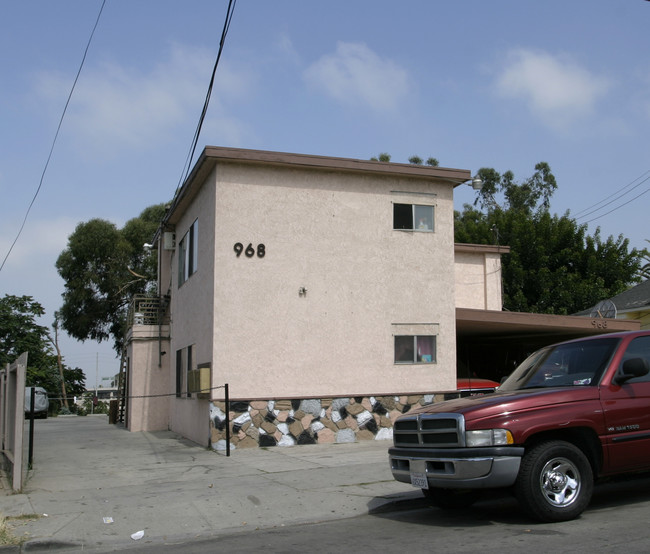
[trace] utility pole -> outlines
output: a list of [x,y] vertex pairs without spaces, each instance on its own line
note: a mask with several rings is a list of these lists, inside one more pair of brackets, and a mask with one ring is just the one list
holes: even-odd
[[61,353],[58,344],[58,320],[55,315],[55,320],[53,324],[54,334],[54,340],[48,335],[56,350],[57,354],[57,362],[60,376],[62,397],[65,408],[69,411],[69,407],[66,390],[63,369]]

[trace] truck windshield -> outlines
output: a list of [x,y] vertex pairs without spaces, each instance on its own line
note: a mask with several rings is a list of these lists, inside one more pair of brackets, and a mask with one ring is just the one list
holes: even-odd
[[521,364],[515,370],[499,388],[499,391],[511,391],[534,388],[566,386],[593,386],[597,385],[614,352],[620,339],[614,338],[601,338],[603,339],[578,341],[544,348],[535,352]]

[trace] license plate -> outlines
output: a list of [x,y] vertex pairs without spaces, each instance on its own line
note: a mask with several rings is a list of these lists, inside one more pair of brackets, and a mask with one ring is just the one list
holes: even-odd
[[410,475],[411,480],[411,484],[415,487],[423,489],[429,489],[427,478],[425,473],[412,472]]

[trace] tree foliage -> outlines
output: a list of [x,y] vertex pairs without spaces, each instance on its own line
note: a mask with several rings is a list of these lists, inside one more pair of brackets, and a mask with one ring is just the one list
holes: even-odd
[[[490,168],[482,168],[478,173],[485,185],[478,194],[474,206],[465,205],[462,213],[455,212],[455,241],[462,243],[509,245],[510,253],[502,257],[503,306],[505,310],[537,313],[568,314],[579,312],[623,291],[635,281],[639,271],[642,252],[629,248],[629,241],[621,236],[602,240],[599,229],[591,236],[587,234],[587,225],[580,225],[567,213],[561,216],[549,214],[550,200],[558,185],[547,163],[536,164],[534,175],[519,184],[510,170],[502,175]],[[487,211],[477,210],[477,205]]]
[[129,303],[135,294],[150,292],[156,280],[156,256],[143,245],[151,240],[163,217],[165,210],[165,204],[158,204],[147,208],[136,218],[129,220],[121,230],[113,223],[100,219],[95,219],[79,224],[69,238],[67,247],[60,255],[56,263],[57,269],[64,282],[63,304],[58,314],[62,326],[70,336],[82,341],[89,340],[102,341],[112,339],[116,350],[120,352],[126,327],[126,314]]
[[11,295],[6,295],[0,301],[0,364],[3,368],[7,363],[13,363],[24,351],[29,353],[28,366],[36,368],[46,368],[56,362],[48,336],[48,328],[37,324],[36,319],[44,315],[45,311],[39,303],[29,296],[18,297]]
[[[49,329],[37,323],[37,318],[46,315],[43,307],[30,296],[19,297],[6,294],[0,301],[0,365],[4,366],[15,361],[22,352],[28,352],[28,362],[26,374],[26,386],[41,386],[48,391],[48,395],[54,399],[61,397],[61,379]],[[80,395],[85,389],[84,383],[85,375],[80,368],[71,369],[63,366],[64,382],[68,395]]]
[[[650,279],[650,251],[649,253],[646,247],[643,252],[643,265],[640,270],[641,276],[645,279]],[[645,241],[650,243],[650,239]]]
[[[513,172],[507,171],[502,175],[492,168],[481,168],[476,175],[484,182],[482,188],[478,193],[475,203],[486,209],[499,208],[503,210],[522,211],[529,214],[536,210],[548,210],[550,206],[550,200],[557,187],[556,179],[552,173],[549,165],[545,162],[540,162],[535,167],[535,171],[532,176],[521,183],[516,183]],[[499,196],[503,197],[501,205],[496,201]]]
[[[439,160],[433,157],[429,157],[425,162],[421,157],[417,155],[412,155],[408,160],[410,164],[419,165],[427,165],[433,167],[439,166]],[[370,160],[373,161],[390,162],[391,158],[391,155],[387,153],[381,153],[376,157],[371,157]]]

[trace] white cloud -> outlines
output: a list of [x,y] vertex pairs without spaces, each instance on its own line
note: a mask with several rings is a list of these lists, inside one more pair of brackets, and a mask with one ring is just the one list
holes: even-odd
[[[149,148],[173,137],[176,127],[189,121],[196,123],[203,105],[214,62],[213,55],[206,51],[175,45],[168,59],[146,72],[112,63],[106,63],[99,67],[82,72],[71,101],[64,124],[64,134],[74,137],[78,143],[87,146],[115,149]],[[219,98],[242,98],[250,86],[250,77],[244,72],[231,70],[226,62],[220,61],[210,107],[211,113],[220,112]],[[68,76],[44,74],[39,77],[38,94],[52,106],[66,98],[71,84]]]
[[553,56],[547,53],[521,49],[510,52],[506,65],[497,77],[495,85],[497,93],[501,97],[519,99],[526,103],[531,112],[552,127],[563,127],[574,122],[579,118],[593,114],[599,99],[608,91],[610,84],[607,80],[591,73],[571,60]]
[[[19,296],[26,295],[31,296],[43,306],[47,313],[40,324],[47,326],[51,325],[53,313],[61,306],[62,281],[54,266],[60,253],[65,249],[69,235],[74,231],[77,221],[67,217],[58,217],[46,220],[28,219],[23,231],[10,254],[0,274],[0,289],[3,294]],[[5,258],[18,231],[20,222],[16,219],[4,220],[0,226],[0,254]]]
[[296,50],[290,37],[287,34],[283,33],[276,38],[275,46],[278,52],[286,59],[290,62],[295,65],[299,65],[301,61],[301,58],[299,54]]
[[304,71],[304,77],[307,83],[322,90],[332,97],[341,102],[356,105],[366,105],[377,111],[396,109],[410,89],[408,72],[389,59],[382,59],[366,45],[361,43],[347,43],[339,42],[335,53],[323,56]]

